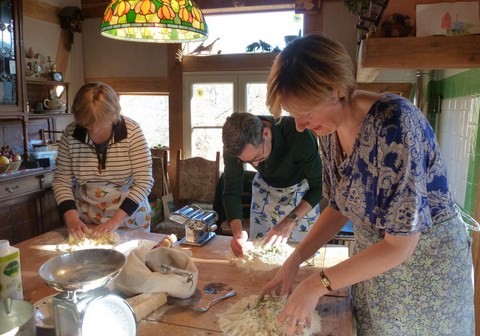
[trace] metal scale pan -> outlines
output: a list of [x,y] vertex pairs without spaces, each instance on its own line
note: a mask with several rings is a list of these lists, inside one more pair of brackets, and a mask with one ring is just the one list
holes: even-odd
[[106,285],[119,274],[126,262],[126,258],[122,253],[115,250],[107,249],[87,249],[64,253],[49,260],[40,267],[39,274],[42,279],[50,286],[59,291],[86,291]]
[[45,262],[40,268],[39,273],[42,279],[51,287],[62,292],[52,298],[53,311],[55,320],[55,336],[74,335],[112,334],[118,336],[134,336],[136,332],[136,322],[133,310],[126,300],[110,292],[106,285],[118,275],[126,263],[126,257],[119,251],[108,249],[86,249],[61,254]]

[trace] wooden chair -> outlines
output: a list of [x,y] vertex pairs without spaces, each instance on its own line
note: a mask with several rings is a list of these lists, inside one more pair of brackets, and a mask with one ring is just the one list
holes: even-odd
[[182,152],[178,149],[176,159],[176,174],[175,193],[176,197],[175,201],[177,209],[185,205],[194,203],[206,209],[212,209],[215,197],[216,187],[219,179],[220,161],[220,152],[216,152],[216,157],[214,161],[200,157],[186,158],[182,158]]
[[149,198],[151,200],[155,200],[164,196],[164,175],[166,176],[167,172],[168,162],[168,150],[156,151],[152,150],[152,173],[154,180],[154,184],[150,193]]

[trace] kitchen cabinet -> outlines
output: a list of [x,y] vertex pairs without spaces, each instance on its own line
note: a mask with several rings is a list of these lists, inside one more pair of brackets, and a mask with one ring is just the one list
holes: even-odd
[[23,184],[19,179],[6,182],[0,182],[0,187],[3,192],[19,196],[9,197],[4,197],[0,198],[1,202],[0,213],[2,220],[0,223],[0,239],[5,239],[9,240],[10,244],[15,244],[35,236],[40,233],[38,224],[39,210],[37,199],[38,193],[34,192],[25,192],[26,189],[32,189],[31,181],[25,180]]
[[357,67],[357,82],[372,82],[376,77],[381,69],[410,69],[417,70],[440,69],[468,69],[480,67],[480,35],[445,36],[411,37],[389,38],[370,38],[362,41],[359,49]]
[[24,115],[24,101],[24,72],[22,30],[22,21],[21,11],[22,1],[12,0],[3,1],[0,10],[0,25],[2,26],[0,38],[0,118],[9,118]]
[[7,220],[2,223],[2,228],[6,236],[1,236],[0,239],[8,239],[11,244],[15,244],[33,237],[39,234],[40,232],[38,225],[38,218],[39,210],[37,206],[36,196],[34,193],[17,198],[13,204],[6,206],[2,203],[2,209],[5,213]]
[[51,187],[53,179],[53,171],[52,173],[46,174],[40,177],[40,182],[42,190],[40,201],[40,206],[42,223],[41,232],[43,233],[54,230],[64,225],[63,221],[58,210],[53,191]]
[[17,172],[11,176],[0,177],[0,215],[2,219],[0,222],[0,239],[8,239],[12,245],[31,238],[37,235],[59,227],[63,225],[58,212],[51,187],[51,183],[53,178],[53,171],[50,169],[33,169],[33,170]]

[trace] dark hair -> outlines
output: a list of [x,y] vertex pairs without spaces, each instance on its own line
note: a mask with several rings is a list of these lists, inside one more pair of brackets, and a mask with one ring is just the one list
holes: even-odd
[[236,112],[227,118],[227,119],[222,129],[222,137],[224,152],[229,155],[237,157],[241,154],[247,144],[251,144],[256,147],[263,142],[263,133],[264,125],[261,119],[254,115],[246,112]]

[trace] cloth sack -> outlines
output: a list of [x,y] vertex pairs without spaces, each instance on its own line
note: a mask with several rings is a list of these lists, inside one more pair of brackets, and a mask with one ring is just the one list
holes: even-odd
[[[195,292],[198,282],[198,270],[192,260],[190,250],[190,255],[181,249],[161,247],[150,250],[147,246],[142,246],[131,251],[127,258],[127,262],[120,273],[114,281],[114,288],[122,292],[128,296],[144,293],[166,292],[168,295],[179,298],[187,298],[192,296]],[[175,274],[165,274],[157,272],[153,272],[146,266],[145,262],[146,258],[153,260],[158,264],[166,264],[192,273],[193,277],[189,282],[187,277]]]

